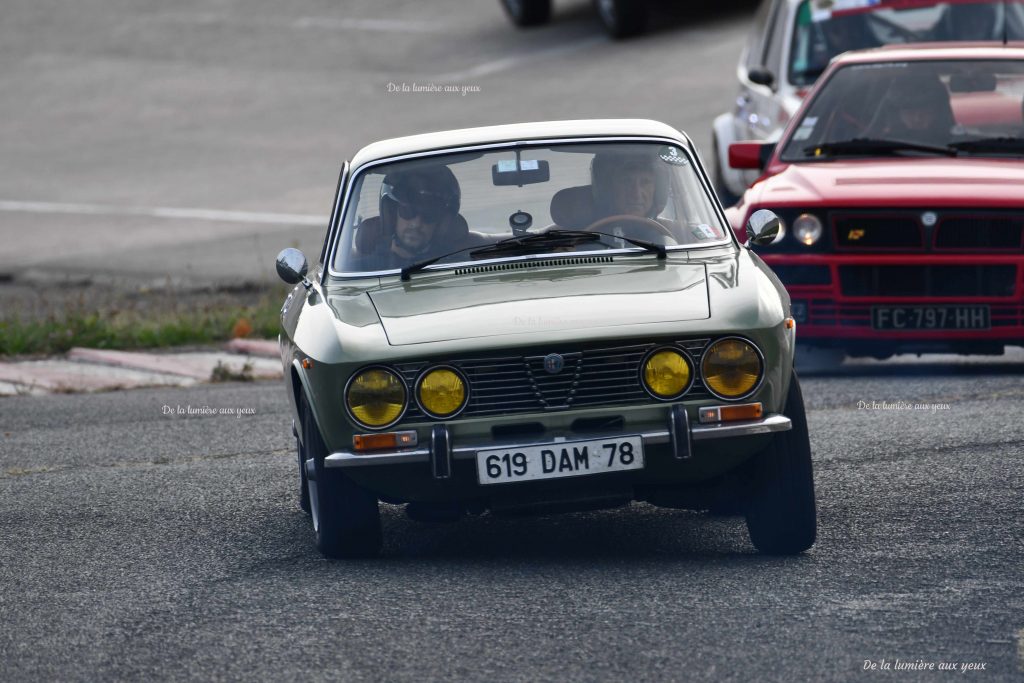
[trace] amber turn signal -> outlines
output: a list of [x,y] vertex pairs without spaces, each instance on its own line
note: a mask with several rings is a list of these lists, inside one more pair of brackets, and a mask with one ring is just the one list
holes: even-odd
[[355,451],[365,451],[391,449],[416,446],[418,442],[416,431],[403,431],[378,434],[358,434],[353,436],[353,446]]
[[761,402],[748,404],[710,407],[701,408],[699,414],[699,419],[701,423],[709,423],[741,421],[759,419],[763,416],[763,406]]

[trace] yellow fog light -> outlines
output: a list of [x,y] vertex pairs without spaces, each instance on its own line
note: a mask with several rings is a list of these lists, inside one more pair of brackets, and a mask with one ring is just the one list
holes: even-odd
[[404,412],[407,404],[407,398],[405,384],[395,373],[386,368],[367,368],[353,376],[346,388],[346,404],[352,417],[360,424],[372,428],[380,428],[388,426],[398,421]]
[[642,377],[644,385],[651,394],[660,399],[670,400],[679,397],[690,387],[692,376],[691,366],[689,361],[683,353],[675,349],[666,348],[657,350],[647,357],[642,367]]
[[444,367],[429,370],[420,380],[417,386],[417,396],[421,409],[430,416],[443,418],[452,416],[465,406],[467,395],[466,384],[461,375],[452,368]]
[[735,338],[725,338],[714,343],[705,351],[702,362],[702,372],[706,386],[713,393],[722,398],[729,399],[740,398],[750,393],[757,385],[762,375],[763,365],[760,355],[753,345],[743,339]]

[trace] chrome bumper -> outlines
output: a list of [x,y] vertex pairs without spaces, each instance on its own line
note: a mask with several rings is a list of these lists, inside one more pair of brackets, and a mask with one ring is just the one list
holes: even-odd
[[[690,440],[695,441],[758,435],[791,430],[791,420],[783,415],[772,415],[759,420],[710,425],[698,424],[690,426]],[[383,453],[358,454],[350,452],[336,452],[327,456],[324,463],[327,468],[416,463],[431,461],[431,451],[427,446],[413,449]],[[499,443],[490,443],[475,445],[460,445],[451,447],[451,458],[458,460],[474,460],[478,451],[507,447],[533,446],[564,442],[597,439],[608,436],[607,434],[580,434],[569,437],[557,437],[525,442],[521,441],[507,444]],[[639,432],[645,446],[670,443],[674,440],[669,429]],[[631,436],[638,432],[624,432]]]

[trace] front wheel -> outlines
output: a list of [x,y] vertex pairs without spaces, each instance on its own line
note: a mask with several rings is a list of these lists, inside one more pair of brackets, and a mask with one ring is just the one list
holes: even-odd
[[811,547],[815,541],[817,528],[812,461],[805,411],[798,379],[794,371],[783,413],[792,420],[792,429],[775,435],[771,444],[762,452],[754,456],[752,466],[756,475],[756,488],[746,513],[746,522],[751,540],[760,553],[782,555],[797,554]]
[[514,24],[521,27],[539,26],[545,24],[550,20],[552,8],[551,0],[501,0],[502,5]]
[[377,496],[354,484],[340,469],[324,467],[324,459],[328,453],[309,406],[304,400],[302,406],[304,446],[303,455],[306,473],[312,469],[313,476],[307,478],[312,520],[318,548],[325,557],[338,558],[367,557],[379,554],[382,543],[381,523]]
[[615,38],[625,38],[643,33],[646,27],[647,19],[647,9],[645,0],[594,0],[595,8],[608,34]]

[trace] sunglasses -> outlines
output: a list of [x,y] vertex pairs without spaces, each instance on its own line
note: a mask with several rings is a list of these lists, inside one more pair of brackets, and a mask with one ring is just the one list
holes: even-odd
[[411,220],[418,216],[420,216],[424,222],[437,224],[441,219],[444,212],[444,207],[439,204],[420,204],[397,202],[397,209],[398,215],[405,220]]

